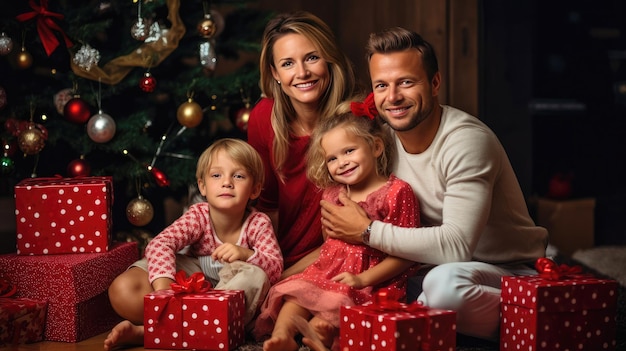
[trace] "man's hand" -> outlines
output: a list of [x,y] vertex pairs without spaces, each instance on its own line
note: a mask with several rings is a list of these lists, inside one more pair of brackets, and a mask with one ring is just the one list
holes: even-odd
[[351,243],[362,243],[361,235],[371,222],[366,213],[357,203],[349,199],[344,190],[339,193],[339,201],[343,206],[336,205],[324,200],[321,201],[321,207],[322,227],[326,235],[338,239]]

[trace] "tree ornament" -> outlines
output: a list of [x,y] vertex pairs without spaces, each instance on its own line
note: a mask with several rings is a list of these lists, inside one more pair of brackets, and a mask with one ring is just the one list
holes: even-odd
[[61,90],[54,95],[53,100],[55,106],[57,111],[60,115],[64,115],[64,108],[67,102],[73,98],[73,91],[71,88],[67,88]]
[[0,88],[0,110],[2,110],[7,104],[7,96],[6,91],[1,85]]
[[87,177],[91,175],[91,167],[89,163],[84,159],[84,155],[81,155],[79,159],[76,159],[70,162],[67,167],[67,173],[69,177]]
[[64,112],[63,114],[68,121],[78,124],[82,124],[87,122],[91,115],[90,106],[78,95],[74,95],[74,97],[67,102],[64,107]]
[[247,132],[248,127],[248,123],[250,115],[252,109],[251,108],[250,103],[246,103],[244,107],[240,108],[236,113],[235,119],[235,123],[239,130],[243,132]]
[[105,143],[109,141],[114,137],[116,130],[116,123],[113,118],[109,115],[100,110],[97,114],[93,115],[89,120],[87,126],[87,133],[91,140],[97,143]]
[[5,176],[9,175],[14,171],[15,167],[14,161],[9,157],[5,155],[0,158],[0,175]]
[[13,46],[13,39],[4,32],[3,32],[1,33],[0,34],[0,55],[5,56],[3,55],[7,55],[12,52]]
[[37,154],[42,150],[45,145],[45,141],[47,138],[47,131],[45,132],[40,128],[44,128],[43,127],[30,122],[28,129],[24,130],[19,134],[18,139],[18,145],[25,155],[33,155]]
[[59,40],[55,31],[59,33],[63,38],[67,48],[72,47],[73,43],[69,39],[62,29],[54,20],[65,18],[62,14],[52,12],[48,8],[48,1],[46,0],[39,1],[38,5],[34,0],[30,0],[29,5],[33,10],[33,11],[21,14],[15,17],[21,22],[24,22],[35,19],[36,23],[37,31],[43,46],[48,56],[52,54],[59,45]]
[[100,58],[100,54],[99,51],[93,48],[90,45],[86,44],[82,45],[78,52],[75,54],[72,60],[76,65],[82,68],[88,72],[93,66],[98,66]]
[[153,176],[157,184],[161,187],[165,187],[170,185],[170,182],[166,175],[160,170],[155,167],[151,166],[148,166],[148,170]]
[[203,118],[203,112],[201,106],[197,103],[193,101],[192,97],[189,97],[187,102],[184,103],[179,106],[177,112],[177,119],[180,124],[188,128],[193,128],[197,126],[202,122]]
[[150,34],[151,21],[148,20],[142,17],[141,8],[142,0],[138,1],[137,0],[138,6],[137,20],[132,24],[130,33],[132,37],[137,40],[142,42],[147,39]]
[[217,26],[211,14],[209,13],[204,15],[204,17],[198,24],[197,29],[199,34],[203,37],[209,39],[213,38],[217,32]]
[[152,76],[150,72],[146,72],[141,80],[140,79],[139,85],[140,89],[145,92],[151,93],[152,92],[156,89],[156,83],[157,85],[156,79]]
[[18,55],[17,58],[17,66],[21,69],[26,69],[30,68],[33,62],[33,58],[31,54],[23,47],[22,48],[22,49]]
[[141,227],[147,225],[153,218],[154,214],[154,210],[152,205],[149,201],[145,199],[140,195],[134,199],[129,202],[126,208],[126,213],[128,221],[135,226]]
[[201,43],[199,47],[199,54],[200,62],[202,66],[210,71],[214,71],[216,67],[217,59],[215,48],[213,41],[209,39]]

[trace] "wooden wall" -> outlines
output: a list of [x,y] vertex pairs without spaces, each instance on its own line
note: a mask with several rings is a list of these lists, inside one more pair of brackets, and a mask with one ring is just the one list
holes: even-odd
[[359,79],[366,87],[370,85],[364,53],[364,49],[369,33],[391,27],[401,26],[419,33],[434,46],[437,52],[444,84],[441,91],[440,102],[463,109],[475,115],[479,113],[478,98],[478,4],[479,0],[395,0],[391,2],[384,2],[376,0],[290,0],[259,0],[257,6],[262,9],[280,12],[295,10],[304,10],[312,12],[328,23],[335,33],[341,47],[354,63]]

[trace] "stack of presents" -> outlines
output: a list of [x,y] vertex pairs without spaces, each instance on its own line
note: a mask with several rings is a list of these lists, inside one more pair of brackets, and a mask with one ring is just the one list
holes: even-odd
[[[16,253],[0,254],[0,345],[46,341],[77,342],[107,331],[120,320],[109,303],[107,290],[112,280],[138,258],[137,244],[132,242],[117,243],[112,241],[111,227],[113,192],[111,179],[107,177],[87,177],[83,178],[34,178],[23,181],[15,186]],[[618,283],[614,280],[602,279],[580,272],[580,268],[558,265],[549,259],[541,259],[537,261],[538,274],[530,276],[508,276],[502,278],[500,350],[615,350]],[[145,348],[213,350],[234,350],[245,343],[244,317],[245,311],[243,290],[213,290],[199,273],[188,277],[179,272],[170,290],[160,291],[146,295],[144,301]],[[407,350],[454,351],[456,347],[456,311],[429,308],[418,303],[401,303],[381,292],[367,304],[341,308],[340,350]]]

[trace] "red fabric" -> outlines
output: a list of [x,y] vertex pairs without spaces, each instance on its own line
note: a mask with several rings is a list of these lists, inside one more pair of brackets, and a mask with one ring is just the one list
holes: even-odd
[[266,179],[257,207],[261,211],[279,211],[279,224],[277,238],[284,257],[284,264],[286,269],[301,258],[321,245],[323,241],[321,231],[320,204],[322,192],[306,178],[306,169],[305,156],[310,137],[291,137],[289,151],[283,173],[286,178],[284,183],[280,181],[273,165],[273,159],[272,146],[274,138],[274,133],[271,124],[271,112],[273,105],[273,99],[263,99],[252,109],[248,125],[248,141],[260,154],[264,162]]

